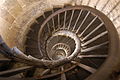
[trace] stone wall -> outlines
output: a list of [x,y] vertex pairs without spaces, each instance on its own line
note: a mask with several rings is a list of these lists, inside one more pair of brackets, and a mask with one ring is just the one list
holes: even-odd
[[62,6],[66,4],[79,5],[85,5],[93,7],[101,11],[109,17],[114,24],[119,33],[120,31],[120,0],[0,0],[0,33],[4,39],[10,47],[17,46],[23,49],[24,45],[23,44],[25,40],[25,33],[29,30],[29,26],[33,23],[38,16],[42,15],[43,12],[51,9],[56,6]]

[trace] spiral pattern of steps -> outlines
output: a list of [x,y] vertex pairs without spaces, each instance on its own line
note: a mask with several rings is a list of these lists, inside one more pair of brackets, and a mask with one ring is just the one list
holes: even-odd
[[[7,44],[11,47],[17,46],[20,49],[27,55],[30,55],[36,58],[44,60],[56,61],[59,62],[55,68],[43,68],[45,67],[39,68],[28,66],[24,63],[15,62],[14,60],[10,60],[2,55],[0,62],[3,69],[1,70],[0,75],[7,77],[7,75],[11,76],[15,75],[20,78],[25,77],[32,77],[37,79],[60,80],[75,80],[79,78],[81,80],[87,79],[90,80],[96,80],[100,73],[99,69],[102,68],[101,72],[106,70],[110,75],[109,69],[104,69],[101,67],[109,66],[104,63],[111,65],[109,60],[113,60],[117,62],[113,64],[116,69],[113,71],[119,71],[118,65],[119,61],[116,59],[119,59],[119,53],[118,55],[119,40],[116,38],[112,38],[117,36],[117,32],[113,30],[117,29],[118,33],[120,32],[120,24],[119,26],[120,18],[119,10],[120,4],[120,0],[94,0],[94,2],[91,0],[39,0],[3,0],[0,4],[0,20],[2,24],[0,24],[0,33]],[[112,22],[115,26],[115,28],[111,28],[111,22],[102,15],[103,12]],[[6,61],[6,65],[2,64]],[[116,51],[116,55],[115,54],[112,53]],[[102,77],[106,80],[108,78]],[[117,55],[118,58],[114,59]],[[103,78],[99,77],[100,80]],[[9,67],[4,67],[7,65]],[[95,76],[95,74],[99,74]]]

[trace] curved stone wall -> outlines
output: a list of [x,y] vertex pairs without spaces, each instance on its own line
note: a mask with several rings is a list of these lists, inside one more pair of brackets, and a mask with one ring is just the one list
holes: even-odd
[[101,11],[110,18],[112,22],[113,22],[115,26],[119,33],[120,31],[120,0],[87,0],[1,0],[0,7],[0,33],[5,41],[10,47],[17,46],[22,49],[24,49],[24,42],[26,37],[25,36],[27,32],[28,31],[31,24],[36,21],[35,19],[39,16],[43,14],[43,12],[50,10],[54,7],[61,7],[68,4],[75,5],[85,5],[93,7]]

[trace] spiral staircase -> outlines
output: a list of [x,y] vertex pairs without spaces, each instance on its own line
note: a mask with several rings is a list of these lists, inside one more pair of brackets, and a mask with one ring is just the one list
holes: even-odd
[[95,0],[94,2],[91,0],[25,0],[27,1],[21,0],[3,0],[0,5],[1,8],[0,13],[1,24],[0,27],[0,58],[0,79],[9,80],[7,79],[16,80],[119,80],[120,68],[119,69],[120,61],[120,49],[119,51],[120,45],[119,34],[120,28],[119,24],[120,18],[119,19],[120,13],[119,15],[120,7],[119,9],[120,4],[120,0]]

